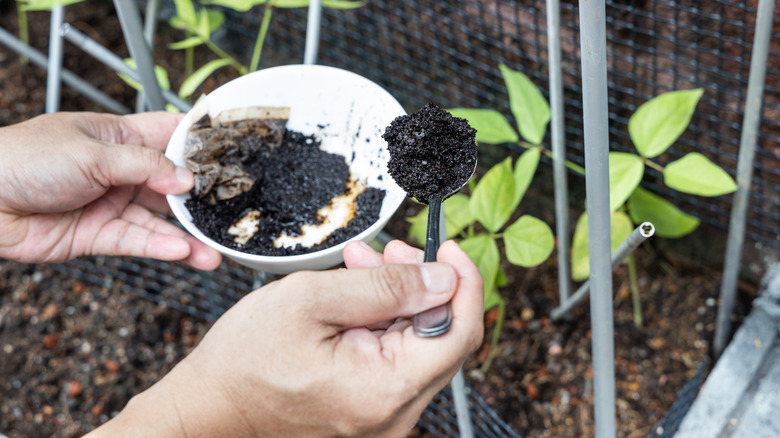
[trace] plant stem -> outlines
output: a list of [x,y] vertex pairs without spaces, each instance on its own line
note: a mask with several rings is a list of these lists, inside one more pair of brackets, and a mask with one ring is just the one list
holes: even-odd
[[634,320],[636,327],[641,328],[643,324],[643,317],[637,277],[635,260],[633,254],[629,254],[627,259],[629,274],[629,283],[632,296]]
[[190,47],[185,50],[185,69],[184,78],[188,77],[193,74],[194,68],[194,47]]
[[247,74],[247,68],[243,65],[238,62],[231,56],[226,52],[210,40],[206,40],[205,43],[210,50],[211,50],[221,58],[229,61],[230,65],[237,69],[241,75]]
[[664,167],[654,162],[647,158],[643,158],[643,162],[644,162],[646,166],[652,168],[660,173],[663,173],[665,169]]
[[259,63],[263,45],[269,28],[273,9],[270,1],[266,3],[266,4],[260,29],[256,40],[250,65],[250,71],[256,71],[259,65]]
[[[517,145],[527,149],[531,149],[535,148],[540,150],[542,154],[543,154],[549,158],[552,158],[552,152],[541,145],[534,145],[520,140]],[[565,159],[565,166],[571,170],[585,176],[585,171],[584,167],[580,166],[575,163]]]
[[486,373],[490,368],[497,352],[497,346],[499,339],[505,316],[505,305],[502,299],[498,305],[498,314],[492,336],[490,350],[487,358],[480,370],[482,373]]
[[[27,16],[27,12],[20,6],[22,6],[17,0],[17,8],[19,28],[19,32],[20,40],[29,46],[29,30]],[[21,64],[26,64],[30,61],[27,56],[22,55],[20,58]]]

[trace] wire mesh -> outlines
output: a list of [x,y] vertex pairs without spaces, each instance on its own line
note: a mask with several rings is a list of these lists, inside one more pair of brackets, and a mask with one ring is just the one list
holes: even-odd
[[[511,119],[506,92],[497,66],[501,63],[527,74],[546,95],[547,67],[545,4],[543,0],[508,1],[444,0],[424,0],[412,2],[373,1],[355,10],[323,9],[319,63],[350,69],[383,85],[410,111],[430,101],[444,107],[495,108]],[[699,151],[734,175],[748,78],[757,0],[742,2],[723,0],[608,0],[607,11],[610,136],[612,150],[631,151],[633,147],[627,128],[629,118],[639,105],[665,91],[702,87],[705,91],[688,129],[658,161],[662,166],[692,151]],[[747,239],[780,249],[780,104],[780,22],[776,21],[769,56],[769,68],[754,173]],[[582,165],[582,121],[577,2],[568,1],[561,5],[561,38],[568,158]],[[301,62],[303,51],[306,9],[275,9],[276,26],[271,29],[264,52],[264,66]],[[710,225],[726,230],[732,197],[705,198],[679,193],[663,185],[662,176],[650,168],[643,184]],[[263,11],[259,7],[256,14],[228,14],[225,39],[242,48],[254,41]]]

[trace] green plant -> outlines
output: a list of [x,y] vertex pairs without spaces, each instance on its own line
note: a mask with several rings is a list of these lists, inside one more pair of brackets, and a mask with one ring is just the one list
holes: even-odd
[[[539,264],[548,257],[553,245],[552,233],[547,226],[521,218],[501,234],[495,234],[507,213],[517,208],[516,196],[522,197],[531,181],[541,154],[552,157],[552,153],[542,145],[550,115],[549,105],[543,95],[527,76],[504,65],[499,65],[508,92],[510,109],[517,124],[515,130],[506,117],[496,110],[459,108],[450,110],[456,116],[466,118],[477,131],[477,143],[496,144],[514,143],[527,150],[519,158],[513,174],[517,192],[511,191],[509,159],[497,164],[484,175],[469,198],[462,194],[445,205],[449,238],[460,234],[461,244],[479,267],[485,281],[485,310],[499,306],[499,316],[492,344],[494,348],[503,319],[504,303],[497,290],[506,280],[499,267],[500,256],[495,244],[495,238],[504,237],[508,261],[524,266],[511,258],[522,246],[524,251],[535,254]],[[716,196],[732,192],[737,188],[733,179],[721,168],[699,153],[693,152],[664,166],[652,160],[667,150],[687,128],[703,89],[667,92],[641,105],[630,118],[629,133],[638,154],[615,152],[609,153],[611,230],[613,250],[633,231],[634,224],[651,221],[660,237],[677,238],[687,235],[698,227],[699,219],[682,211],[670,202],[640,186],[647,166],[662,174],[665,185],[680,192],[702,196]],[[584,212],[577,221],[572,242],[572,279],[579,282],[588,278],[588,257],[587,216]],[[636,282],[631,281],[636,325],[642,325]],[[422,231],[422,215],[412,218],[411,234],[419,236]],[[470,224],[478,220],[485,226],[487,233],[475,234]],[[494,188],[488,197],[478,193],[476,189],[483,184]],[[584,168],[566,160],[566,166],[584,176]],[[630,278],[636,278],[634,259],[629,257]],[[500,196],[498,189],[515,194],[510,198]],[[521,220],[527,224],[534,223],[539,228],[521,226]],[[489,367],[493,352],[485,365]]]
[[[200,2],[204,7],[196,10],[192,0],[174,0],[177,14],[170,19],[170,25],[185,32],[185,39],[168,45],[172,50],[185,50],[185,64],[184,79],[178,93],[179,97],[187,100],[205,80],[218,69],[228,66],[234,67],[241,75],[257,70],[261,57],[262,49],[271,24],[273,8],[296,8],[308,6],[310,0],[204,0]],[[223,12],[207,6],[217,6],[243,12],[247,12],[259,5],[264,5],[262,22],[258,32],[249,65],[244,65],[217,45],[212,39],[213,33],[223,25],[225,18]],[[194,49],[199,46],[205,46],[218,57],[194,70]],[[322,7],[338,9],[351,9],[363,6],[365,1],[335,0],[323,0]]]

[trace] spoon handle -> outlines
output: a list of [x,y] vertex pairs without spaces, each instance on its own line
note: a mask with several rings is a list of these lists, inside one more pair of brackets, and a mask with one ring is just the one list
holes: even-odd
[[[415,333],[421,337],[435,337],[446,333],[450,328],[452,321],[452,312],[450,302],[415,315],[413,319],[413,325]],[[442,199],[430,199],[429,206],[424,254],[424,261],[429,262],[436,261],[436,254],[438,250],[440,241],[440,223]]]

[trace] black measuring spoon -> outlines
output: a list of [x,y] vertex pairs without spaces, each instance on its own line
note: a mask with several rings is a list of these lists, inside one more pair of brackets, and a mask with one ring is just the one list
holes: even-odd
[[[475,169],[477,161],[476,130],[464,119],[456,117],[432,104],[427,104],[417,112],[396,118],[386,130],[382,137],[387,141],[389,154],[388,171],[398,185],[406,191],[408,195],[429,206],[424,254],[424,262],[435,261],[440,242],[440,228],[442,201],[454,194],[467,184]],[[414,316],[413,325],[415,333],[422,337],[432,337],[442,335],[448,331],[452,322],[451,304],[447,303]]]

